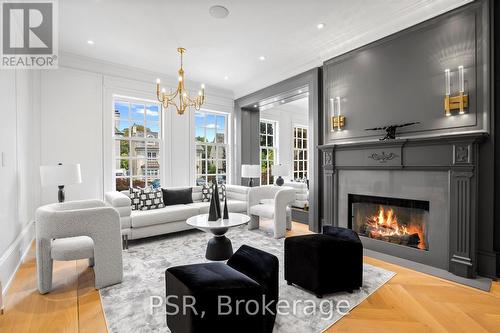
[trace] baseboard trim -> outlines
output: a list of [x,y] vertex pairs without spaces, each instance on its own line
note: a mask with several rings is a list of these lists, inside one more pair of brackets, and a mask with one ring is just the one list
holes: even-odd
[[464,278],[453,274],[443,269],[438,268],[415,262],[405,259],[393,256],[367,249],[363,249],[364,255],[370,257],[381,260],[401,266],[440,278],[457,283],[488,292],[490,292],[492,280],[488,278],[479,276],[477,278],[473,279]]
[[[34,238],[34,221],[30,221],[23,229],[12,244],[7,249],[0,259],[0,278],[2,282],[3,289],[1,291],[3,295],[5,295],[12,282],[15,275],[27,254]],[[8,281],[4,284],[2,281]]]

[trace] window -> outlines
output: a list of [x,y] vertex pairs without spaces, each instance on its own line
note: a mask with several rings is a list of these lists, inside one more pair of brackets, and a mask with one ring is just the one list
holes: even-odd
[[162,145],[161,134],[161,109],[159,104],[133,99],[128,100],[125,98],[115,98],[114,103],[114,154],[115,186],[118,191],[129,189],[131,187],[143,187],[148,186],[159,187],[161,170],[160,153]]
[[228,130],[227,125],[228,116],[223,114],[204,111],[196,111],[195,116],[195,131],[196,153],[196,184],[198,185],[218,183],[226,183],[227,177],[227,170]]
[[277,143],[276,126],[276,122],[264,120],[260,120],[260,151],[261,173],[261,185],[266,185],[274,183],[274,178],[271,173],[271,166],[276,162],[276,151]]
[[304,127],[294,127],[293,134],[294,141],[293,156],[293,174],[294,180],[298,181],[307,179],[308,162],[307,139],[307,134],[308,130]]

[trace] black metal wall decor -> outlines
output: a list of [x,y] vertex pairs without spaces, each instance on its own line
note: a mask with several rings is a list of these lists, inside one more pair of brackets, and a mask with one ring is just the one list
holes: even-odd
[[387,140],[391,140],[396,139],[396,132],[398,128],[409,126],[413,125],[420,124],[420,122],[410,122],[412,123],[396,124],[379,127],[371,128],[366,129],[366,131],[371,131],[386,130],[386,135],[378,140],[382,140],[381,141]]

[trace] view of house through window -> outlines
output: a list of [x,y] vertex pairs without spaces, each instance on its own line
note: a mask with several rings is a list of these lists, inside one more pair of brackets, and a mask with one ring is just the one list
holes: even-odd
[[160,149],[162,144],[161,127],[161,109],[158,104],[134,99],[120,98],[114,99],[114,173],[116,190],[126,190],[132,187],[143,187],[147,186],[160,187],[160,182],[161,167],[160,158]]
[[295,181],[307,180],[308,161],[307,140],[307,128],[303,127],[294,127],[293,134],[294,145],[293,152],[293,175]]
[[260,122],[260,152],[261,174],[261,185],[266,185],[274,183],[274,178],[271,173],[271,166],[276,162],[276,149],[277,145],[276,126],[276,122],[272,121],[262,120]]
[[228,138],[228,119],[227,115],[219,113],[204,111],[197,111],[195,114],[195,131],[196,153],[196,184],[201,185],[208,183],[226,183],[228,165],[227,160]]

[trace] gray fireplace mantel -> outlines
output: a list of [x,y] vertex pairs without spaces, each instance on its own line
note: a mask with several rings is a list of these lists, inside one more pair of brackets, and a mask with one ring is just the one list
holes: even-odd
[[477,255],[476,232],[477,234],[478,210],[477,193],[478,179],[479,143],[489,135],[483,132],[472,133],[420,138],[410,138],[387,141],[378,141],[328,144],[317,147],[322,152],[324,217],[323,224],[328,225],[339,225],[338,216],[338,170],[410,170],[433,171],[448,171],[449,177],[449,219],[449,271],[460,276],[470,278],[476,276]]

